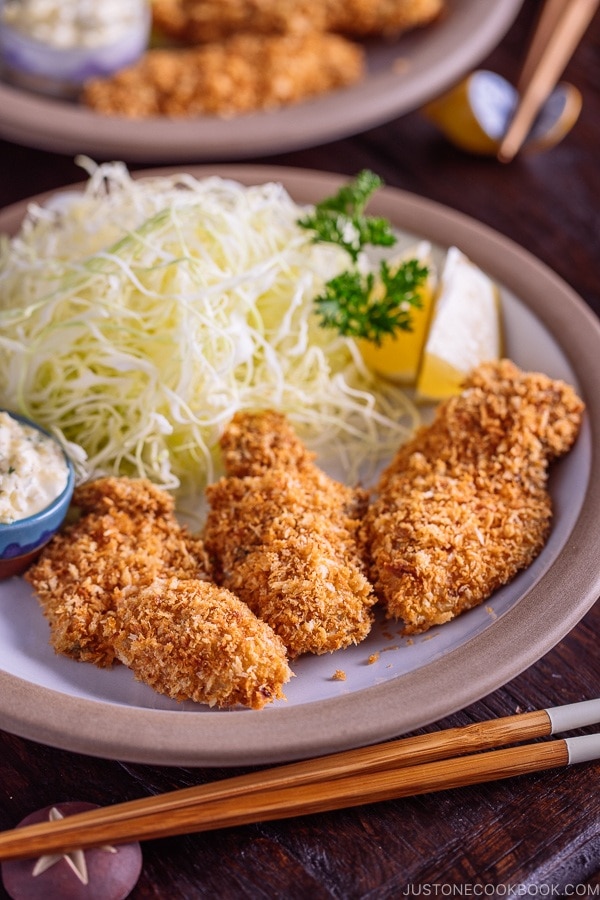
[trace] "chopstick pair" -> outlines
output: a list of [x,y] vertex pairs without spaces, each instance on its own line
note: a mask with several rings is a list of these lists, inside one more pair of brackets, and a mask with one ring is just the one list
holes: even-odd
[[599,6],[600,0],[547,0],[543,8],[517,85],[520,99],[515,112],[498,150],[498,159],[503,162],[511,161],[524,143],[537,114],[555,86]]
[[509,747],[505,745],[565,732],[600,722],[600,698],[402,739],[273,768],[211,783],[75,814],[57,821],[34,824],[0,833],[0,860],[35,857],[104,845],[160,838],[309,814],[464,786],[593,760],[600,757],[600,733]]

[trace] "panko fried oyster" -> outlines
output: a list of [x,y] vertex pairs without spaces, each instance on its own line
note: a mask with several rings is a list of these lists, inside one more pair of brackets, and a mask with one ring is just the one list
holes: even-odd
[[108,78],[89,80],[83,92],[83,101],[97,113],[142,118],[161,115],[173,118],[207,115],[227,117],[289,105],[332,90],[354,84],[364,76],[365,66],[362,50],[339,35],[314,33],[262,36],[251,34],[235,35],[222,42],[181,49],[151,48],[139,61]]
[[362,642],[371,629],[375,596],[367,578],[356,538],[367,495],[332,480],[313,463],[314,456],[301,443],[283,415],[272,412],[236,414],[221,440],[226,476],[206,489],[210,507],[202,538],[213,561],[216,580],[239,596],[281,636],[291,658],[306,653],[321,654]]
[[380,479],[376,497],[363,522],[362,537],[370,558],[370,576],[389,616],[401,620],[405,634],[419,633],[446,622],[483,601],[533,561],[546,542],[551,527],[552,505],[547,486],[550,462],[569,451],[579,433],[584,404],[571,386],[538,373],[524,373],[508,360],[480,365],[466,381],[462,393],[439,405],[432,425],[422,427],[411,441],[402,446]]
[[186,43],[202,43],[221,40],[228,36],[242,32],[265,34],[302,33],[324,31],[360,35],[396,35],[408,29],[428,24],[440,15],[444,7],[444,0],[153,0],[153,15],[155,26],[170,37]]
[[283,644],[276,634],[231,592],[198,578],[158,579],[148,585],[130,592],[120,610],[120,627],[113,640],[117,658],[131,669],[136,678],[176,700],[189,700],[214,706],[230,707],[237,704],[258,710],[274,700],[284,698],[282,686],[291,676]]

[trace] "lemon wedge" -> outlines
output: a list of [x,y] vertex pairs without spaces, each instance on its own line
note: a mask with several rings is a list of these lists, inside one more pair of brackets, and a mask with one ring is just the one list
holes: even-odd
[[435,267],[431,255],[431,243],[423,241],[390,260],[390,267],[398,266],[407,259],[415,259],[428,267],[429,275],[417,292],[421,307],[411,307],[412,331],[398,331],[393,335],[385,335],[379,345],[359,338],[356,342],[365,363],[371,370],[380,376],[396,383],[410,385],[415,383],[430,319],[436,281]]
[[492,280],[456,247],[451,247],[447,254],[433,311],[431,324],[425,345],[416,387],[416,398],[421,401],[437,401],[452,396],[461,390],[462,382],[469,371],[481,363],[498,359],[501,352],[500,292]]

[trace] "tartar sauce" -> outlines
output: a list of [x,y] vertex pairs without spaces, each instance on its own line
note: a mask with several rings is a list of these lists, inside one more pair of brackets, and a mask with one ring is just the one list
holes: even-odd
[[4,22],[41,43],[61,49],[88,48],[113,44],[132,28],[145,20],[147,2],[143,0],[5,0],[2,15]]
[[42,510],[61,494],[68,482],[68,468],[63,452],[56,442],[40,431],[19,421],[6,412],[0,412],[0,523],[5,524],[22,519]]

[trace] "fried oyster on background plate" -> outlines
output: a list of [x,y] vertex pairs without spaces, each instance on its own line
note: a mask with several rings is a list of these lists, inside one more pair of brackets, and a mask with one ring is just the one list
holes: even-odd
[[358,82],[364,75],[365,63],[362,49],[339,35],[314,33],[261,36],[241,33],[222,42],[181,49],[151,48],[139,61],[109,77],[92,79],[86,83],[82,97],[84,104],[105,115],[120,115],[136,118],[163,116],[174,118],[208,115],[225,117],[279,108]]
[[396,35],[408,29],[428,24],[440,15],[445,6],[444,0],[153,0],[153,20],[156,28],[170,37],[188,44],[217,41],[242,32],[260,34],[304,33],[318,31],[342,32],[355,35]]
[[283,415],[269,412],[236,414],[221,440],[226,476],[206,489],[210,507],[203,536],[206,549],[213,561],[216,580],[240,597],[281,636],[291,658],[305,653],[322,654],[361,642],[371,630],[375,597],[366,576],[356,540],[367,495],[332,480],[313,463],[314,455],[304,447]]
[[[170,697],[224,706],[240,703],[255,708],[283,696],[282,686],[291,676],[283,645],[266,624],[259,621],[239,599],[212,583],[203,544],[176,521],[172,496],[145,480],[111,477],[89,482],[76,488],[73,502],[82,514],[51,541],[25,576],[35,590],[51,629],[51,642],[57,652],[104,667],[122,660],[137,676]],[[147,654],[150,645],[157,651],[153,663]]]
[[367,67],[365,48],[354,39],[382,36],[395,37],[407,30],[433,22],[445,8],[443,0],[257,0],[154,0],[152,5],[153,23],[157,34],[180,45],[151,47],[137,62],[108,77],[91,78],[83,88],[82,101],[99,114],[140,118],[160,116],[179,117],[214,115],[225,117],[275,109],[359,83],[365,76]]
[[370,576],[391,617],[402,621],[404,634],[418,633],[445,622],[480,603],[532,562],[547,541],[553,510],[547,487],[549,463],[570,449],[579,431],[584,405],[570,386],[541,374],[522,372],[509,360],[479,366],[466,381],[463,393],[439,405],[433,423],[420,429],[412,440],[402,447],[380,479],[376,497],[365,518],[361,536],[370,556]]

